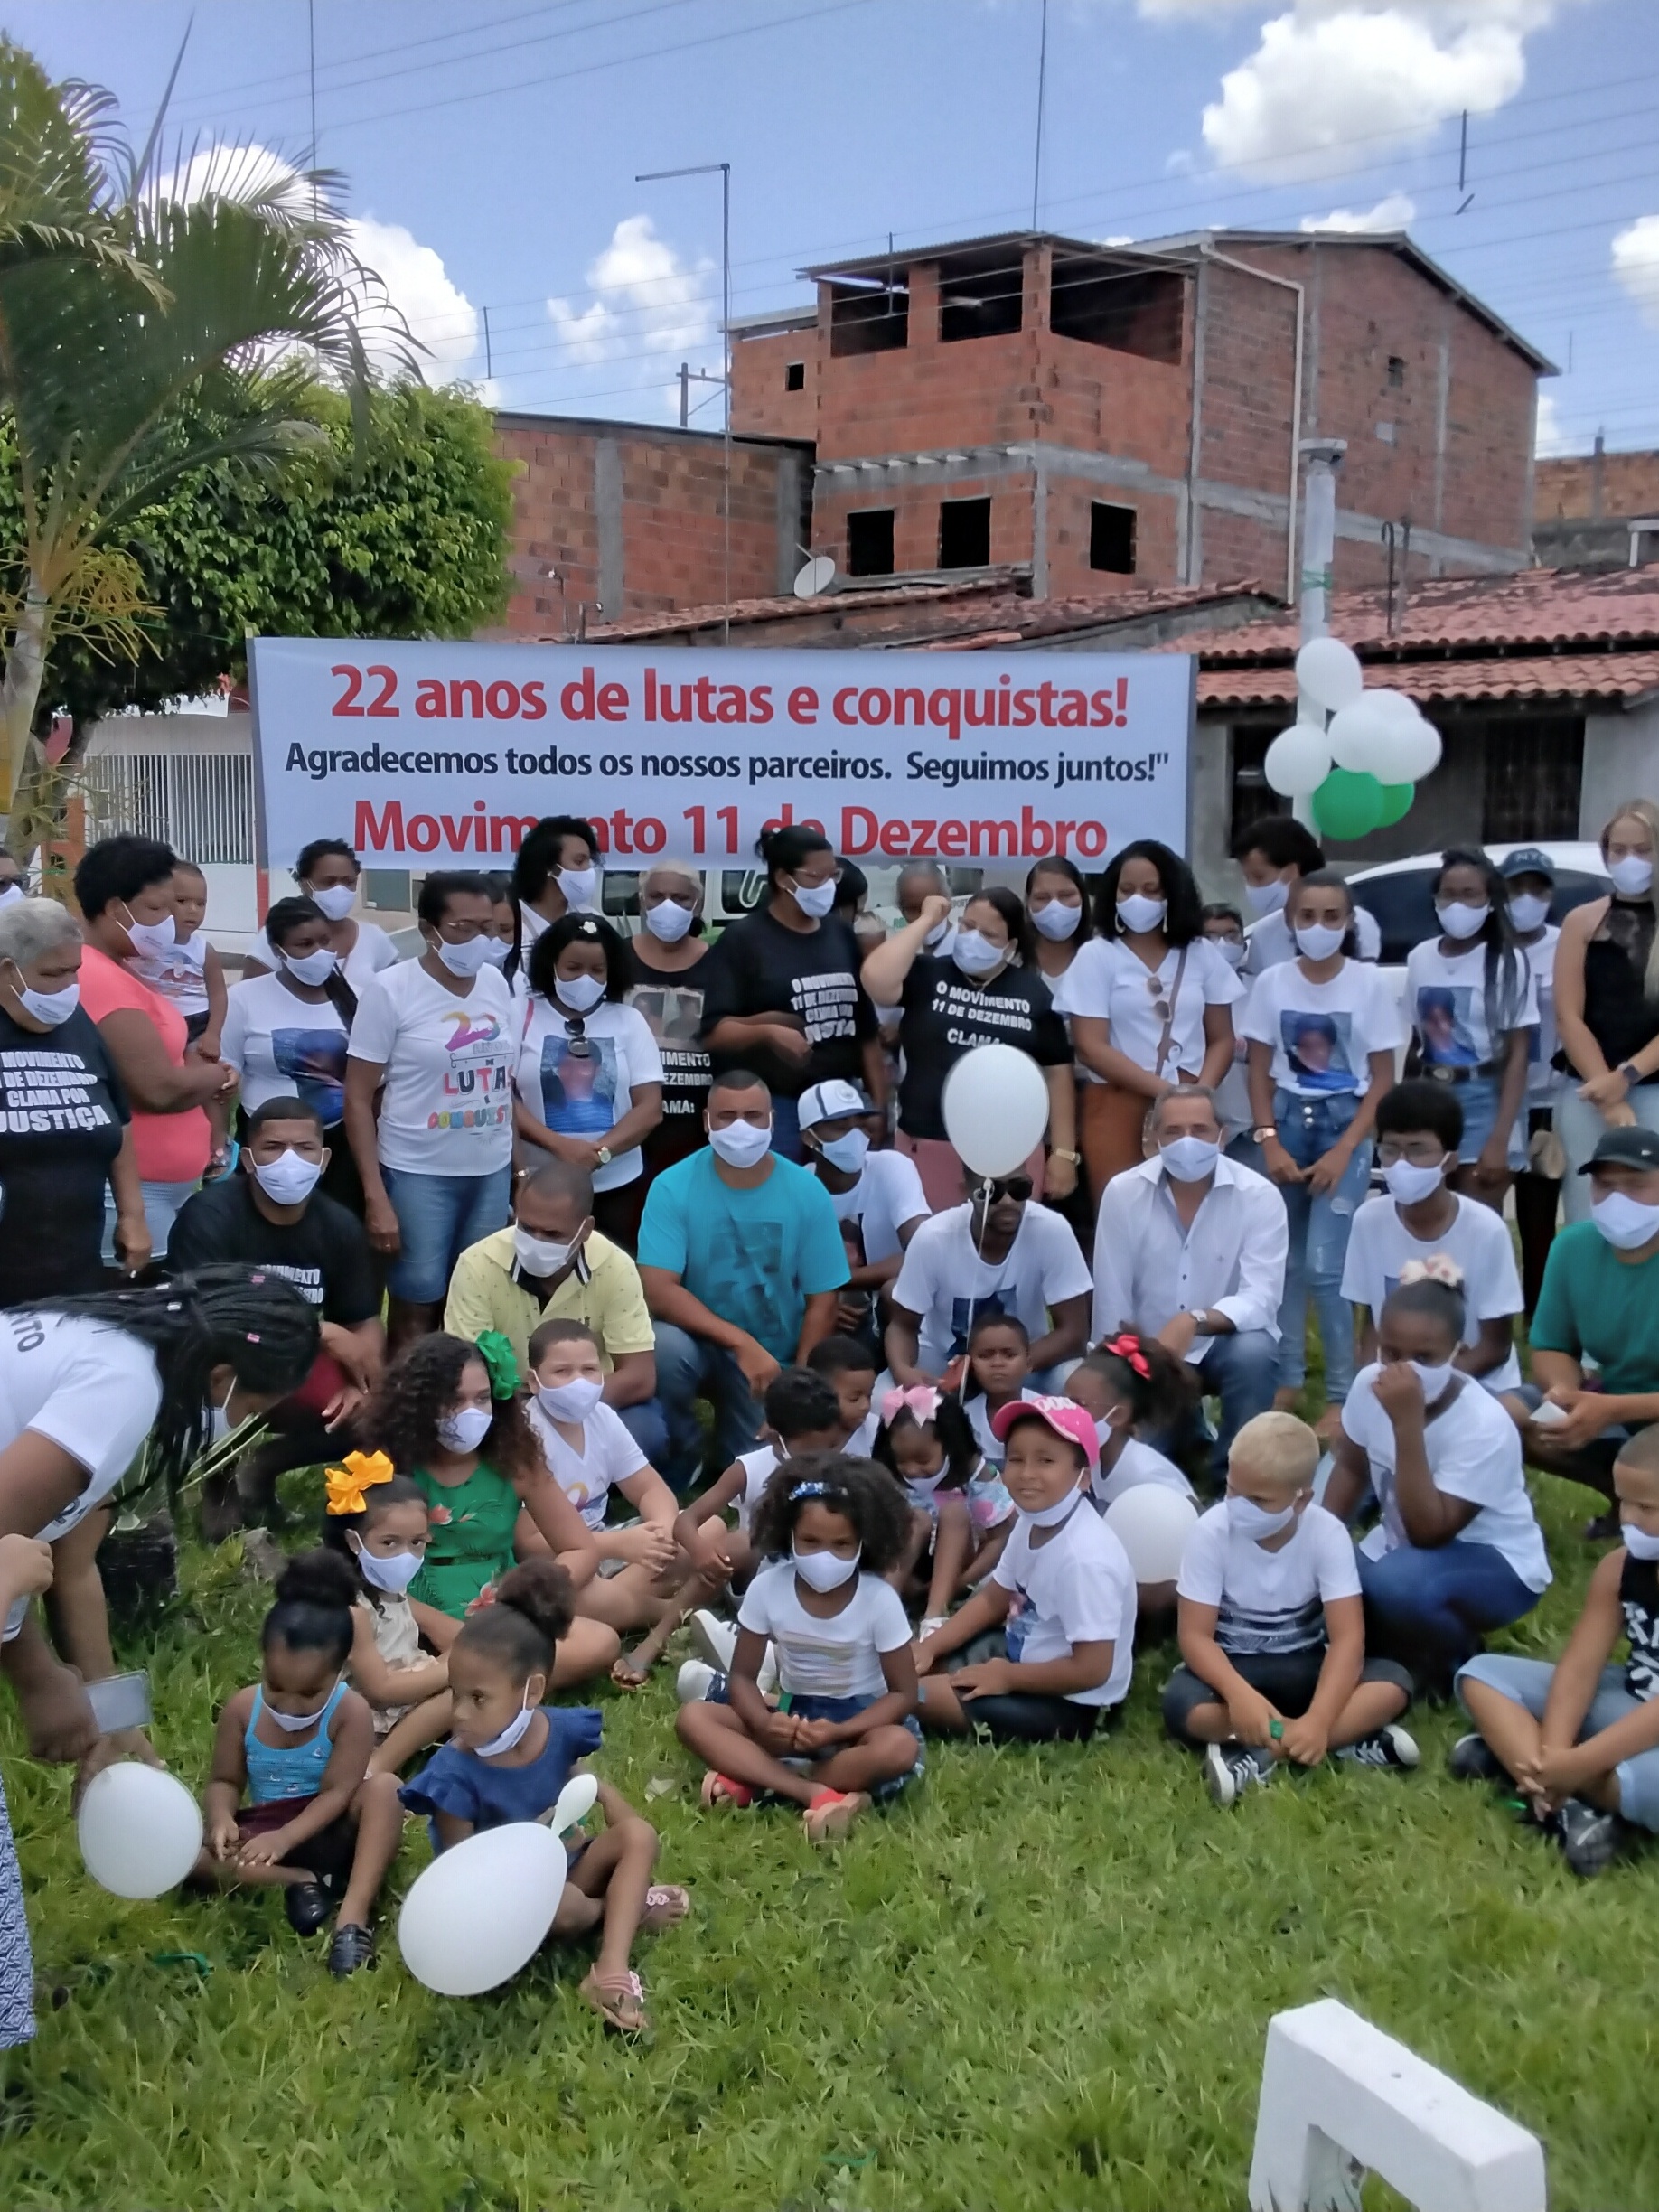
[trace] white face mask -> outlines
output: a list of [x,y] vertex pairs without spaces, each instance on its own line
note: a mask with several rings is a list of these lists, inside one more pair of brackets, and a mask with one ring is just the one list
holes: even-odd
[[1057,1527],[1069,1519],[1080,1502],[1080,1495],[1075,1491],[1068,1491],[1066,1495],[1052,1505],[1029,1511],[1020,1507],[1018,1516],[1031,1527]]
[[475,1747],[475,1756],[489,1757],[501,1756],[515,1748],[528,1732],[538,1708],[530,1703],[528,1684],[520,1711],[496,1738],[484,1744]]
[[283,967],[298,980],[308,985],[318,986],[324,985],[333,974],[338,965],[337,956],[331,948],[323,947],[304,956],[292,956],[278,950],[277,957]]
[[1489,904],[1472,905],[1465,903],[1453,902],[1437,907],[1437,914],[1443,933],[1456,939],[1464,940],[1475,937],[1484,926],[1491,911]]
[[514,1226],[513,1236],[515,1257],[522,1270],[539,1278],[553,1276],[567,1266],[579,1248],[580,1239],[569,1243],[538,1237],[520,1226]]
[[133,919],[129,907],[124,928],[135,952],[150,958],[165,959],[175,953],[179,941],[173,918],[160,923],[141,923]]
[[1653,883],[1654,865],[1651,858],[1635,855],[1627,855],[1607,863],[1607,873],[1617,891],[1626,897],[1641,896],[1649,892]]
[[1622,1191],[1612,1192],[1591,1205],[1591,1219],[1607,1242],[1618,1251],[1636,1250],[1659,1234],[1659,1205],[1645,1204]]
[[1426,1406],[1435,1404],[1445,1393],[1456,1372],[1455,1363],[1431,1364],[1413,1360],[1408,1363],[1419,1377]]
[[646,929],[661,942],[677,943],[688,934],[695,918],[694,909],[672,901],[664,901],[645,911],[644,919]]
[[1289,1526],[1296,1518],[1296,1507],[1292,1504],[1276,1512],[1269,1510],[1251,1499],[1229,1493],[1225,1501],[1230,1532],[1250,1541],[1260,1541],[1278,1533]]
[[558,869],[556,873],[556,880],[570,912],[597,911],[596,897],[600,878],[600,870],[595,865],[580,870]]
[[285,1148],[273,1161],[253,1164],[252,1172],[258,1185],[275,1203],[284,1205],[299,1204],[310,1196],[323,1171],[322,1163],[309,1160],[290,1148]]
[[1201,1139],[1193,1135],[1175,1139],[1160,1148],[1159,1157],[1167,1173],[1179,1182],[1191,1183],[1202,1180],[1213,1172],[1219,1159],[1221,1149],[1219,1142]]
[[1410,1204],[1420,1202],[1433,1195],[1441,1186],[1447,1161],[1431,1167],[1417,1165],[1402,1159],[1390,1164],[1383,1171],[1384,1182],[1392,1196],[1400,1204]]
[[841,1587],[859,1571],[861,1547],[848,1559],[827,1551],[803,1554],[792,1547],[792,1560],[796,1574],[815,1591],[824,1594]]
[[1346,934],[1346,927],[1338,928],[1331,925],[1315,923],[1303,925],[1292,933],[1299,952],[1309,960],[1322,961],[1341,950]]
[[842,1171],[857,1174],[861,1171],[870,1147],[870,1139],[862,1129],[854,1129],[839,1138],[820,1140],[819,1148],[824,1158]]
[[21,969],[16,969],[18,979],[16,994],[21,1004],[34,1018],[52,1027],[61,1026],[75,1013],[80,1004],[80,988],[78,979],[54,992],[42,992],[33,989],[23,982]]
[[357,1564],[365,1581],[372,1588],[392,1595],[402,1595],[418,1574],[424,1562],[423,1555],[412,1552],[380,1555],[370,1552],[354,1532],[350,1532],[348,1540]]
[[791,885],[790,888],[801,910],[811,918],[820,919],[828,915],[833,907],[839,886],[832,878],[815,886]]
[[1630,1556],[1640,1561],[1650,1562],[1659,1560],[1659,1534],[1647,1532],[1631,1523],[1620,1521],[1619,1540]]
[[1527,935],[1542,927],[1549,918],[1551,901],[1549,897],[1532,894],[1515,894],[1509,899],[1509,910],[1512,924],[1519,934]]
[[295,1715],[280,1711],[271,1705],[267,1697],[262,1702],[263,1712],[282,1731],[292,1734],[297,1734],[318,1726],[327,1701],[312,1713]]
[[229,1405],[234,1394],[236,1385],[233,1380],[224,1401],[218,1403],[210,1403],[208,1407],[210,1444],[217,1445],[230,1434],[233,1426],[229,1414]]
[[965,928],[959,931],[953,943],[951,957],[964,974],[975,977],[988,976],[1002,966],[1008,956],[1008,948],[995,946],[980,932]]
[[429,947],[450,973],[459,979],[474,978],[490,961],[488,947],[493,941],[481,935],[469,940],[453,943],[439,938],[430,941]]
[[492,1407],[466,1406],[439,1419],[436,1424],[438,1438],[447,1449],[460,1453],[469,1453],[477,1449],[492,1427],[494,1416]]
[[1041,935],[1053,942],[1064,942],[1075,935],[1082,923],[1082,908],[1066,904],[1056,898],[1030,909],[1032,923]]
[[941,945],[951,932],[951,923],[948,916],[925,934],[923,941],[923,950],[933,951]]
[[605,979],[584,973],[571,978],[556,978],[556,989],[558,998],[579,1014],[585,1016],[597,1007],[605,996],[607,986]]
[[1242,967],[1248,956],[1249,946],[1242,941],[1227,938],[1219,938],[1210,940],[1230,967],[1236,970]]
[[8,882],[0,886],[0,908],[27,895],[22,885],[16,882]]
[[582,1376],[564,1384],[539,1388],[537,1394],[539,1405],[552,1419],[578,1423],[583,1422],[603,1399],[604,1382]]
[[1111,1448],[1119,1437],[1120,1432],[1111,1419],[1108,1417],[1095,1421],[1097,1441],[1102,1453]]
[[1288,902],[1289,885],[1285,879],[1277,877],[1264,885],[1245,884],[1245,895],[1256,916],[1264,916],[1282,910]]
[[1118,900],[1117,912],[1120,927],[1131,933],[1148,933],[1158,929],[1163,923],[1167,910],[1167,901],[1132,893]]
[[770,1121],[762,1129],[745,1121],[739,1121],[718,1129],[709,1129],[708,1144],[721,1160],[739,1169],[753,1167],[764,1157],[772,1145],[772,1129]]
[[485,959],[487,963],[499,969],[503,967],[511,951],[511,941],[494,937],[486,937],[481,940],[485,949]]
[[356,898],[355,884],[332,886],[318,889],[309,889],[302,885],[302,892],[310,897],[330,922],[336,923],[346,918],[351,913]]

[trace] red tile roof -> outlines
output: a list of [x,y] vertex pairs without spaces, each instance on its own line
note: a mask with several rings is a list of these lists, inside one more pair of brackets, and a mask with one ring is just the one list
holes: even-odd
[[[1591,654],[1550,654],[1485,660],[1447,660],[1398,663],[1368,661],[1368,668],[1380,680],[1416,699],[1425,708],[1470,701],[1540,703],[1552,698],[1607,701],[1624,705],[1659,690],[1659,650]],[[1295,672],[1289,659],[1271,666],[1214,665],[1212,654],[1203,653],[1196,693],[1200,708],[1290,706],[1296,698]]]

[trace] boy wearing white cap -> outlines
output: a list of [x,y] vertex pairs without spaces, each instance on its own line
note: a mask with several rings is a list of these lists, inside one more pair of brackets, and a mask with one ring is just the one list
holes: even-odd
[[876,1122],[875,1110],[856,1084],[832,1078],[808,1087],[798,1099],[802,1164],[811,1167],[830,1195],[848,1250],[851,1276],[842,1299],[861,1308],[856,1316],[843,1311],[843,1326],[871,1326],[875,1301],[896,1277],[909,1240],[930,1213],[918,1171],[911,1157],[893,1149],[874,1150],[870,1132]]

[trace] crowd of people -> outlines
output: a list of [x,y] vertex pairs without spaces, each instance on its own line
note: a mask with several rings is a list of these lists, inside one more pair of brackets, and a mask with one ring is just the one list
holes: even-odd
[[[8,1673],[36,1754],[82,1762],[154,1756],[141,1734],[101,1734],[81,1686],[115,1672],[96,1561],[115,1491],[136,1457],[174,1482],[221,1438],[200,1491],[204,1534],[282,1521],[280,1475],[328,1467],[320,1545],[286,1563],[263,1636],[261,1678],[225,1705],[212,1753],[201,1883],[273,1883],[342,1974],[372,1957],[374,1902],[414,1811],[444,1851],[483,1826],[547,1814],[602,1720],[561,1694],[600,1679],[637,1690],[684,1625],[699,1655],[680,1668],[679,1726],[711,1807],[786,1802],[824,1839],[922,1775],[924,1734],[1084,1741],[1124,1703],[1137,1641],[1176,1637],[1163,1717],[1225,1805],[1289,1763],[1412,1767],[1411,1699],[1456,1692],[1473,1720],[1455,1771],[1508,1776],[1579,1872],[1597,1872],[1659,1806],[1659,808],[1623,805],[1601,838],[1610,891],[1557,915],[1548,855],[1449,850],[1433,881],[1438,932],[1411,951],[1401,995],[1377,965],[1377,926],[1298,822],[1270,817],[1239,840],[1251,927],[1161,843],[1128,844],[1092,886],[1063,858],[957,903],[936,868],[904,870],[892,933],[868,910],[866,879],[811,825],[767,835],[762,904],[710,939],[698,872],[666,862],[640,875],[636,934],[605,918],[602,839],[576,817],[539,822],[506,876],[434,871],[419,888],[414,958],[359,912],[359,859],[339,839],[307,845],[238,982],[209,944],[202,873],[146,836],[94,845],[75,871],[78,914],[0,882],[0,1569]],[[637,1939],[685,1917],[648,1823],[606,1785],[554,1934],[597,1940],[585,1993],[612,2026],[645,2024]],[[1590,1537],[1616,1540],[1560,1668],[1484,1651],[1550,1583],[1526,1461],[1597,1494]],[[1017,1172],[979,1178],[952,1151],[942,1111],[945,1076],[985,1042],[1028,1053],[1047,1091],[1047,1130]],[[1200,1506],[1175,1579],[1139,1580],[1108,1515],[1142,1484]],[[0,2046],[28,2032],[21,1893],[0,1807]],[[1301,1420],[1312,1311],[1325,1383],[1317,1423]]]

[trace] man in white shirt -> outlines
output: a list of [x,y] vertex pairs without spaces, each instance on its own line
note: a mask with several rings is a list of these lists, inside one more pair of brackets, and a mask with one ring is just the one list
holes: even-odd
[[[1310,830],[1290,815],[1273,815],[1254,821],[1234,840],[1233,856],[1244,876],[1246,899],[1258,921],[1249,933],[1243,973],[1251,979],[1296,957],[1298,949],[1289,928],[1286,911],[1289,895],[1303,876],[1321,869],[1325,864],[1321,848]],[[1381,931],[1373,916],[1361,904],[1354,908],[1358,957],[1374,962],[1381,955]]]
[[1195,1085],[1169,1092],[1154,1106],[1149,1124],[1156,1154],[1108,1184],[1099,1209],[1094,1257],[1093,1335],[1098,1341],[1126,1327],[1156,1336],[1195,1370],[1195,1381],[1205,1394],[1220,1396],[1222,1419],[1212,1463],[1218,1480],[1224,1478],[1228,1449],[1239,1426],[1272,1404],[1276,1385],[1279,1304],[1282,1299],[1289,1239],[1284,1201],[1272,1182],[1222,1154],[1222,1126],[1213,1092]]
[[858,1086],[839,1079],[809,1086],[797,1101],[803,1164],[810,1166],[830,1196],[853,1270],[838,1311],[838,1328],[876,1341],[879,1329],[877,1308],[898,1273],[904,1251],[930,1212],[914,1159],[895,1149],[874,1150],[871,1139],[881,1119]]

